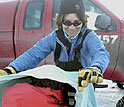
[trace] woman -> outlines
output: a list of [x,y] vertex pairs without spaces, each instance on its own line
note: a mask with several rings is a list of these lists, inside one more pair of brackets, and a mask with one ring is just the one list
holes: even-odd
[[[82,91],[82,87],[86,87],[88,86],[86,93],[87,98],[86,101],[86,107],[95,107],[97,106],[95,97],[92,85],[91,83],[101,82],[102,80],[99,79],[104,72],[108,65],[109,61],[109,54],[106,50],[103,44],[95,33],[87,28],[87,15],[85,15],[84,5],[82,0],[61,0],[59,8],[59,12],[56,16],[56,23],[58,27],[59,28],[55,30],[47,36],[39,41],[38,43],[26,52],[11,63],[10,62],[9,67],[0,70],[0,75],[5,75],[15,73],[36,67],[37,63],[38,64],[52,52],[53,50],[54,54],[55,65],[66,71],[79,71],[79,69],[87,68],[85,69],[87,70],[83,70],[79,76],[78,81],[78,87],[79,91]],[[76,103],[78,103],[78,99],[80,99],[80,93],[76,94],[77,98]]]

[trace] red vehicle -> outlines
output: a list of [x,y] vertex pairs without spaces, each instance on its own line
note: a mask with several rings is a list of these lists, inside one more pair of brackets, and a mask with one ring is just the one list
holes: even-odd
[[[0,67],[3,68],[5,67],[12,61],[24,52],[30,48],[38,41],[56,28],[55,22],[54,20],[56,12],[57,14],[58,9],[58,5],[60,0],[11,0],[5,1],[7,0],[1,0],[0,3]],[[106,47],[106,49],[110,52],[111,60],[110,58],[110,63],[107,69],[104,74],[104,78],[117,81],[119,86],[124,80],[124,63],[123,61],[124,57],[123,53],[124,47],[123,39],[124,41],[124,22],[122,21],[109,10],[96,0],[85,0],[86,14],[89,15],[88,22],[88,27],[92,29],[98,34],[100,38],[104,43]],[[40,63],[40,65],[47,64],[53,64],[53,59],[52,54]]]

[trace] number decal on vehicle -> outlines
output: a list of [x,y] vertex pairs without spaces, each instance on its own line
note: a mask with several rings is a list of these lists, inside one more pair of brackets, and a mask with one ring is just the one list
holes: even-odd
[[118,35],[98,35],[98,37],[99,37],[101,41],[103,41],[104,44],[109,44],[107,43],[114,44],[118,38]]

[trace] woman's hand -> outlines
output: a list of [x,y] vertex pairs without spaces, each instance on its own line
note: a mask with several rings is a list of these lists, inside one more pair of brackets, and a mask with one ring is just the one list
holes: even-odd
[[0,68],[0,76],[12,74],[16,74],[16,71],[11,67],[7,67],[4,69]]
[[96,67],[88,67],[88,68],[80,70],[78,74],[77,82],[78,86],[78,91],[81,91],[79,92],[83,91],[83,88],[88,86],[89,83],[102,83],[103,81],[103,77],[101,73],[101,70]]

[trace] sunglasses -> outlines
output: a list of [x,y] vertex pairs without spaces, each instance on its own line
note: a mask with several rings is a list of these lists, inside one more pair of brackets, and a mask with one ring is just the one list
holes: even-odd
[[82,22],[78,20],[75,20],[73,23],[69,20],[63,20],[62,23],[67,26],[72,26],[70,25],[79,26]]

